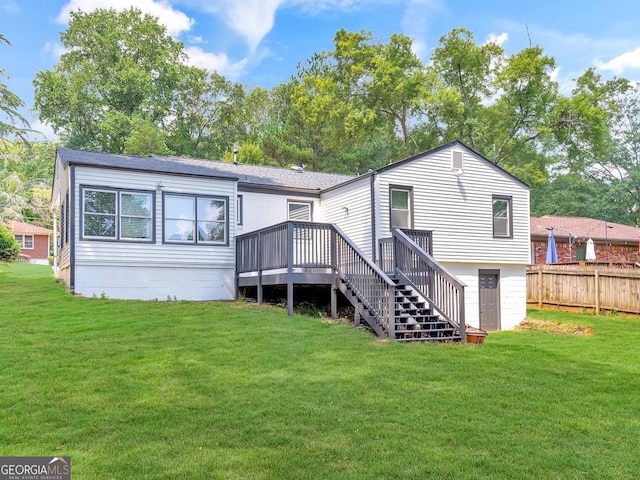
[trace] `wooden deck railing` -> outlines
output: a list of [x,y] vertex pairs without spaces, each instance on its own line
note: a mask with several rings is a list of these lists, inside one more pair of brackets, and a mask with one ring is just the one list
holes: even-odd
[[363,252],[334,224],[336,260],[336,272],[345,281],[366,307],[377,323],[385,333],[388,338],[395,339],[395,305],[394,301],[395,291],[395,283],[374,263],[366,257]]
[[464,284],[448,272],[435,260],[399,229],[393,229],[393,239],[394,265],[397,274],[410,283],[432,306],[442,317],[458,328],[462,341],[465,341],[465,315]]
[[[379,239],[378,244],[378,255],[377,263],[384,272],[388,274],[393,274],[394,272],[393,237]],[[425,252],[433,257],[433,248],[432,231],[408,229],[399,229],[403,232]]]
[[332,225],[326,224],[303,222],[285,222],[280,224],[236,237],[236,270],[238,274],[242,273],[291,268],[304,268],[317,269],[333,267],[331,240],[332,232]]
[[259,275],[268,270],[286,269],[290,274],[296,269],[302,269],[306,272],[330,269],[355,293],[383,333],[393,339],[395,326],[394,315],[394,295],[395,283],[368,258],[336,225],[305,222],[285,222],[280,224],[236,237],[236,263],[237,275],[254,271]]

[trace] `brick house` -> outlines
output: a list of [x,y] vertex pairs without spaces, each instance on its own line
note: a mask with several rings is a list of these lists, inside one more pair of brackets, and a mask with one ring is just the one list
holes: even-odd
[[14,221],[9,221],[6,225],[12,232],[18,242],[21,246],[21,260],[28,261],[31,263],[48,264],[48,258],[50,254],[51,240],[53,231],[49,229],[25,223]]
[[558,263],[584,261],[587,242],[590,237],[594,242],[596,257],[596,262],[615,263],[634,263],[639,261],[637,256],[640,249],[640,228],[633,227],[591,218],[552,216],[530,217],[532,264],[541,264],[545,263],[549,231],[553,227],[558,254]]

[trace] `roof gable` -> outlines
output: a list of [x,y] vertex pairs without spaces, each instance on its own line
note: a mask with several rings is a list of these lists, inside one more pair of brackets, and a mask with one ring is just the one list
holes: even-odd
[[483,156],[459,140],[455,140],[435,148],[414,155],[369,172],[369,174],[377,173],[378,174],[398,167],[405,164],[434,154],[446,149],[454,147],[462,148],[482,161],[501,174],[506,176],[512,180],[528,189],[528,185],[498,165]]

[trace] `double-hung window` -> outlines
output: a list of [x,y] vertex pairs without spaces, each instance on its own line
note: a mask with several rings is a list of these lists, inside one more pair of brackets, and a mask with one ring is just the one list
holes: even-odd
[[33,235],[15,235],[15,238],[17,242],[21,245],[21,249],[33,249],[34,247],[34,239]]
[[390,225],[391,229],[396,228],[412,228],[411,188],[395,187],[391,186],[390,189]]
[[114,189],[87,187],[82,187],[82,239],[118,240],[129,241],[153,241],[153,194],[146,192],[129,191]]
[[493,211],[493,236],[496,237],[512,238],[513,234],[512,229],[512,198],[508,196],[493,195],[492,199]]
[[174,194],[164,194],[164,241],[172,243],[205,244],[228,245],[228,197],[201,196]]

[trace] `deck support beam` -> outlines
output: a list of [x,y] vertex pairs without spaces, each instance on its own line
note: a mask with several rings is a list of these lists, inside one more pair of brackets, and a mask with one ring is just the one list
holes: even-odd
[[331,316],[332,319],[336,319],[338,317],[337,310],[337,292],[338,290],[336,284],[336,278],[334,278],[334,280],[332,284],[330,289],[331,293],[330,294]]

